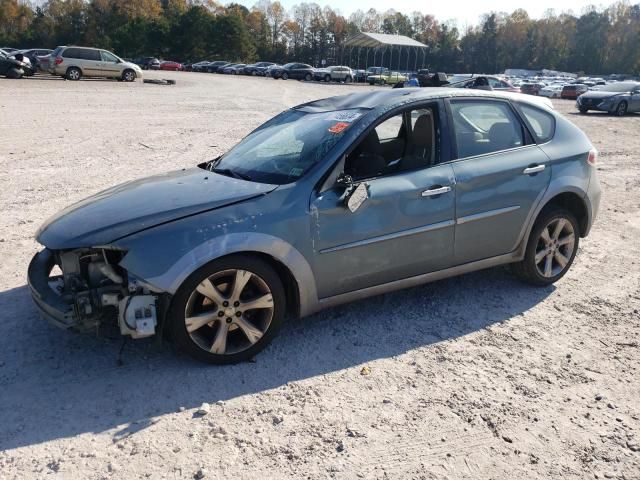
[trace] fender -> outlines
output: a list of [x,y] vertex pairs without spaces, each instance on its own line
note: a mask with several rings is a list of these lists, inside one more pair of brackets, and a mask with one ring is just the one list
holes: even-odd
[[154,277],[148,277],[129,268],[126,255],[119,264],[133,275],[141,279],[157,289],[173,295],[188,276],[201,267],[215,259],[230,254],[255,252],[269,255],[281,263],[290,270],[297,282],[300,311],[300,316],[306,316],[318,310],[318,300],[315,280],[310,265],[302,254],[294,247],[280,238],[266,234],[251,232],[237,232],[210,239],[194,248],[180,258],[163,273]]
[[583,190],[560,179],[560,181],[552,183],[543,195],[542,199],[532,211],[523,226],[518,246],[516,250],[520,259],[524,257],[528,239],[535,222],[543,208],[556,196],[565,193],[573,193],[579,196],[583,201],[587,210],[588,220],[588,225],[591,225],[592,219],[592,210],[590,202],[586,201],[586,197],[587,193]]

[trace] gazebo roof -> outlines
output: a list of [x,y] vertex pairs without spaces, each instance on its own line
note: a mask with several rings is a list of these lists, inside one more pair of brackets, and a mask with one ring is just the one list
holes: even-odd
[[406,36],[365,32],[361,32],[350,37],[346,40],[344,45],[348,47],[353,47],[376,48],[388,46],[413,47],[426,48],[426,45],[411,38]]

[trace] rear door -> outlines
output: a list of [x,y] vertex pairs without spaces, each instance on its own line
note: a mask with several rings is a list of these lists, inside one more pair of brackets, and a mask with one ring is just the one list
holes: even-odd
[[454,134],[452,142],[457,152],[458,160],[452,163],[456,181],[456,225],[454,255],[457,265],[513,252],[518,244],[530,213],[540,201],[550,181],[551,168],[547,166],[548,158],[534,142],[530,134],[509,102],[495,99],[465,99],[449,101]]
[[[83,48],[74,49],[74,54],[84,75],[87,76],[102,76],[102,60],[99,50]],[[65,55],[69,51],[65,51]]]

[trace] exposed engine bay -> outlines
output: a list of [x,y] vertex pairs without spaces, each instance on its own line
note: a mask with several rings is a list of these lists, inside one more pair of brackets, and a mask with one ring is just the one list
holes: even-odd
[[[48,286],[60,299],[59,305],[66,305],[66,311],[62,318],[55,319],[61,326],[87,332],[98,331],[102,327],[117,326],[122,334],[137,338],[147,337],[155,334],[158,326],[159,308],[163,294],[152,291],[150,287],[127,273],[118,263],[124,255],[123,251],[104,249],[78,249],[67,251],[55,251],[45,250],[38,255],[47,255],[47,265],[39,265],[45,268]],[[35,257],[30,268],[38,268]],[[49,318],[52,312],[45,312]]]

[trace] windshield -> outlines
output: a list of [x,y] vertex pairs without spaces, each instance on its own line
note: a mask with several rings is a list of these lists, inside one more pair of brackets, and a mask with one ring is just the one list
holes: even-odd
[[301,177],[314,165],[321,160],[344,135],[349,128],[363,116],[364,110],[354,109],[316,113],[307,113],[299,110],[291,109],[278,115],[250,134],[217,161],[209,162],[208,169],[262,183],[283,184],[294,182]]

